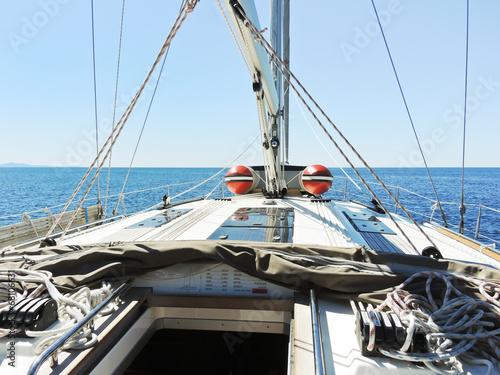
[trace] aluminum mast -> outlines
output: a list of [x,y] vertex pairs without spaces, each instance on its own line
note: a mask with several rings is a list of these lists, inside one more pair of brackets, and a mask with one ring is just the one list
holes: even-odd
[[[281,74],[273,74],[270,61],[267,54],[259,42],[254,40],[254,36],[241,20],[239,9],[243,11],[245,15],[258,30],[261,30],[260,24],[254,2],[249,0],[224,0],[227,9],[233,25],[240,42],[244,46],[243,50],[253,69],[254,80],[253,84],[254,90],[257,94],[258,100],[263,100],[267,110],[268,116],[266,120],[266,126],[269,131],[271,139],[267,140],[263,146],[267,150],[271,146],[273,156],[271,161],[273,165],[268,166],[272,171],[273,178],[269,176],[266,169],[266,186],[269,194],[277,196],[286,188],[282,170],[281,117],[282,113],[281,106],[282,93],[277,89],[281,90],[281,76],[279,79],[279,83],[273,79]],[[281,0],[272,0],[272,3],[277,3],[273,6],[279,9],[277,16],[278,21],[277,30],[273,29],[276,33],[279,46],[273,46],[281,58]],[[276,13],[276,9],[271,9],[271,14]],[[259,96],[258,92],[262,92],[264,94]]]

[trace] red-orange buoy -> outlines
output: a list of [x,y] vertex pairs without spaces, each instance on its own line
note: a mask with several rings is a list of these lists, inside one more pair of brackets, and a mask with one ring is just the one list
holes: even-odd
[[319,195],[324,193],[329,190],[333,182],[333,178],[331,172],[325,167],[321,165],[311,165],[304,169],[304,170],[301,174],[299,181],[302,188],[308,192],[315,195]]
[[228,189],[235,194],[242,195],[240,194],[245,194],[253,190],[257,186],[258,182],[258,177],[256,173],[252,168],[244,166],[235,166],[230,169],[226,174],[225,178],[225,182]]

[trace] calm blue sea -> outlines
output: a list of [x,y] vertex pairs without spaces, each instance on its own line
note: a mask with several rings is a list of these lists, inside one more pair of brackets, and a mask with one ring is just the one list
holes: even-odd
[[[46,212],[32,212],[49,207],[53,213],[59,213],[62,207],[51,207],[64,204],[86,172],[86,168],[0,168],[0,226],[18,222],[22,220],[22,213],[28,212],[31,218],[46,216]],[[160,202],[164,194],[168,193],[172,197],[195,185],[186,183],[192,181],[203,181],[218,172],[219,168],[132,168],[125,190],[125,207],[128,214],[150,207]],[[376,168],[375,171],[396,196],[399,187],[399,197],[407,209],[413,212],[422,212],[429,216],[432,212],[434,197],[426,170],[421,168]],[[465,227],[473,237],[478,219],[479,205],[487,206],[500,212],[500,168],[466,168],[465,173],[465,203],[478,206],[467,206]],[[430,170],[439,197],[449,222],[458,226],[459,214],[459,206],[450,202],[460,202],[461,184],[461,168],[435,168]],[[488,237],[500,242],[500,214],[482,207],[480,219],[480,232]],[[110,175],[109,195],[116,195],[109,198],[106,207],[109,216],[115,206],[127,172],[127,168],[112,168]],[[207,194],[215,188],[213,197],[222,197],[221,181],[225,171],[211,181],[197,189],[178,197],[173,201],[193,198]],[[326,198],[344,199],[345,177],[339,168],[330,168],[335,177],[333,187],[325,196]],[[347,197],[365,203],[369,201],[366,188],[358,190],[350,181],[347,185]],[[100,191],[101,201],[105,204],[107,172],[101,172],[100,181]],[[97,189],[94,185],[84,206],[95,205],[97,198]],[[374,185],[374,190],[384,202],[390,202],[390,198],[378,186]],[[370,182],[375,182],[367,170],[361,169],[363,176]],[[405,189],[433,200],[429,200],[408,193]],[[425,216],[415,215],[418,221],[426,220]],[[440,215],[437,209],[433,217],[439,219]],[[121,204],[118,212],[123,214],[123,208]],[[84,190],[76,196],[81,199]],[[153,188],[167,185],[171,186],[157,189]],[[225,188],[225,196],[230,195]],[[350,171],[349,176],[356,177]],[[484,240],[486,244],[492,241]]]

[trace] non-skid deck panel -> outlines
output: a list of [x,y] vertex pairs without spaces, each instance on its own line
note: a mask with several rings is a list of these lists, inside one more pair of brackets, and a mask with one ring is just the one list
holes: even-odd
[[175,209],[171,208],[163,211],[152,217],[143,220],[137,223],[135,223],[127,227],[127,229],[141,228],[154,228],[159,227],[165,224],[170,222],[175,219],[190,211],[192,209]]
[[127,242],[134,241],[152,231],[156,228],[153,227],[139,227],[135,228],[126,228],[107,236],[99,241],[102,242],[107,242],[116,241]]
[[360,233],[367,243],[370,248],[378,252],[393,253],[404,253],[401,249],[386,238],[384,234],[367,232],[360,232]]
[[335,214],[331,210],[329,202],[314,202],[314,204],[317,208],[320,219],[326,235],[331,246],[352,246],[352,241],[350,242],[346,241],[346,238],[350,238],[347,234],[343,225],[339,221]]

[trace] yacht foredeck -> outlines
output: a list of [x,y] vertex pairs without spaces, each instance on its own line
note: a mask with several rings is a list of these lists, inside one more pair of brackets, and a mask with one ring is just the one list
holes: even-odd
[[[50,368],[47,360],[42,367],[42,373],[58,374],[71,369],[76,373],[120,373],[135,366],[132,360],[155,333],[182,330],[202,332],[220,332],[226,339],[230,334],[228,348],[252,334],[283,335],[290,337],[287,364],[289,373],[302,374],[314,372],[317,349],[314,345],[315,334],[321,333],[323,357],[326,367],[337,374],[370,373],[432,373],[428,368],[382,357],[367,357],[362,355],[354,331],[356,324],[355,316],[347,300],[329,298],[328,293],[320,293],[317,303],[320,330],[312,329],[311,298],[289,287],[251,276],[227,264],[202,259],[193,262],[181,263],[150,272],[136,278],[131,291],[126,294],[116,313],[96,320],[96,331],[99,336],[99,345],[91,351],[60,353],[65,365]],[[380,254],[399,254],[418,255],[431,244],[413,222],[398,215],[392,215],[414,245],[408,243],[388,215],[358,203],[292,196],[281,199],[269,199],[255,194],[222,199],[193,201],[137,214],[66,236],[61,245],[82,246],[113,246],[125,243],[153,243],[165,241],[177,241],[181,244],[190,241],[214,240],[222,244],[226,241],[246,243],[257,248],[259,242],[351,248],[361,245]],[[483,254],[480,247],[470,245],[474,241],[451,235],[430,224],[420,226],[446,259],[484,264],[499,268],[500,262],[495,257]],[[34,347],[41,339],[21,339],[19,343],[18,368],[27,369],[34,357]],[[0,370],[8,369],[5,359]],[[298,278],[302,275],[290,275],[291,279]],[[7,338],[2,338],[2,344],[7,344]]]
[[[282,199],[265,199],[256,195],[210,200],[201,200],[142,213],[67,236],[61,245],[82,245],[105,243],[180,240],[204,240],[255,241],[347,247],[362,245],[379,253],[399,253],[419,256],[425,248],[432,245],[417,227],[409,220],[398,215],[391,215],[414,245],[410,244],[386,214],[354,202],[337,201],[293,196]],[[480,247],[470,247],[473,241],[456,235],[450,236],[446,230],[436,230],[436,226],[428,223],[422,223],[421,227],[446,259],[478,262],[498,267],[500,258],[483,254]]]

